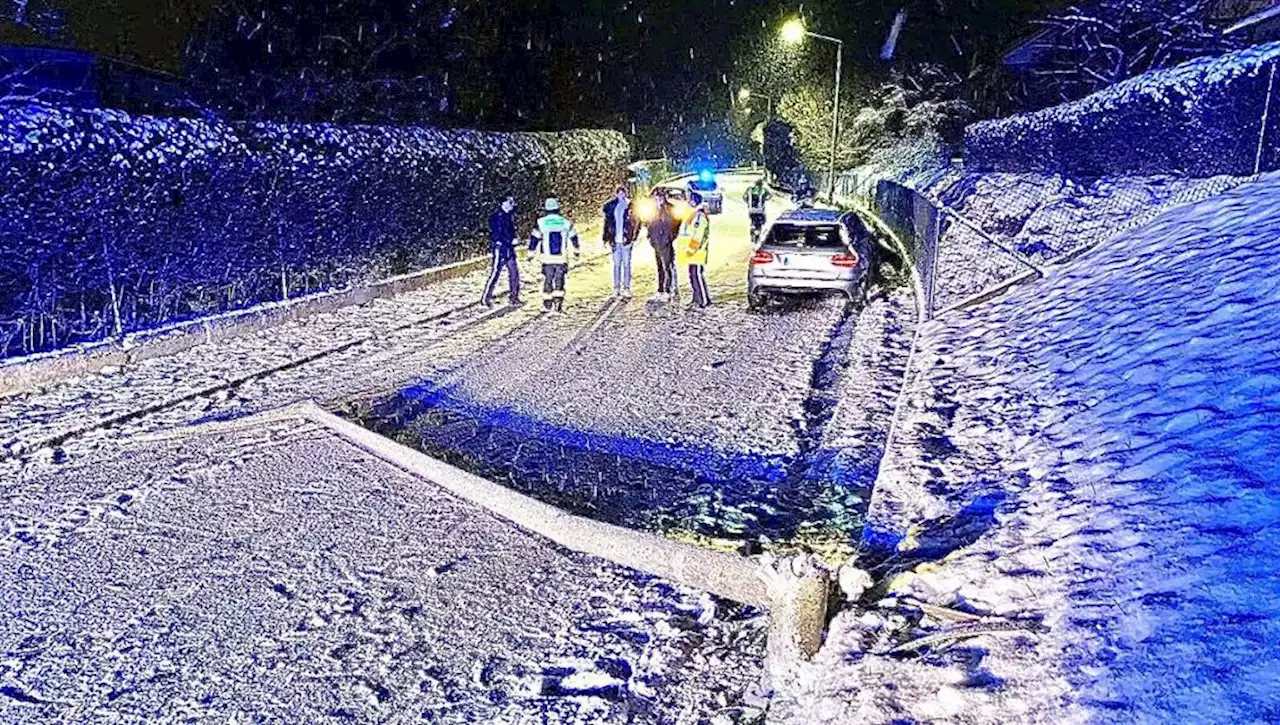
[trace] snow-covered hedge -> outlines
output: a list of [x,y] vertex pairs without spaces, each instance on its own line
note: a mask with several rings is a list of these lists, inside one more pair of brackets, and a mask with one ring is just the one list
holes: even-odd
[[[1036,112],[970,125],[965,132],[966,169],[978,171],[1041,172],[1090,177],[1118,174],[1141,175],[1173,173],[1199,177],[1226,174],[1253,174],[1272,70],[1280,60],[1280,42],[1261,45],[1223,56],[1199,59],[1168,69],[1136,77],[1079,100]],[[1265,171],[1280,166],[1280,104],[1272,103],[1261,166]]]
[[528,223],[547,194],[559,196],[571,212],[593,210],[624,178],[630,151],[623,135],[604,131],[529,134],[405,127],[259,124],[235,127],[215,121],[132,116],[120,112],[31,105],[0,108],[0,358],[7,357],[380,277],[483,253],[486,217],[501,196],[513,192]]

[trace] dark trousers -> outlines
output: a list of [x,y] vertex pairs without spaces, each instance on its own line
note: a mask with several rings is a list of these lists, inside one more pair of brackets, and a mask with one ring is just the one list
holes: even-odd
[[519,301],[520,278],[515,249],[497,249],[491,253],[491,272],[485,287],[482,299],[483,304],[487,305],[491,304],[499,280],[504,269],[508,277],[508,294],[510,302],[514,304]]
[[562,311],[565,295],[565,285],[568,268],[568,264],[542,264],[542,271],[544,280],[543,291],[543,305],[546,310]]
[[690,285],[692,292],[693,304],[699,307],[706,307],[710,305],[711,301],[705,275],[705,266],[698,264],[690,264],[688,268]]
[[675,291],[675,273],[674,250],[673,245],[669,243],[659,243],[653,244],[657,268],[658,294],[671,293]]

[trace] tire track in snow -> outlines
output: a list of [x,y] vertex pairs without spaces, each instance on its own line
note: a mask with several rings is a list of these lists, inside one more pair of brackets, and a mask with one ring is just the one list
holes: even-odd
[[[33,451],[48,448],[55,448],[72,439],[100,429],[113,427],[174,408],[188,402],[213,396],[274,375],[299,368],[323,359],[373,343],[384,342],[393,336],[424,325],[442,321],[480,306],[479,302],[471,302],[404,323],[297,358],[198,388],[192,391],[92,421],[58,433],[46,436],[16,449],[0,449],[0,461],[20,457]],[[507,315],[515,308],[499,307],[462,320],[457,326],[448,328],[441,336],[430,340],[433,346],[447,341],[447,336],[461,333]]]

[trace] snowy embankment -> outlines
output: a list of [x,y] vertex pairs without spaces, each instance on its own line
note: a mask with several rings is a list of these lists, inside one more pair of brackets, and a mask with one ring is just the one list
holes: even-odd
[[[1280,710],[1276,632],[1280,630],[1280,580],[1275,575],[1280,538],[1280,341],[1273,332],[1280,321],[1280,175],[1270,175],[1198,204],[1182,206],[992,303],[923,326],[898,428],[878,478],[867,541],[893,553],[877,571],[890,583],[884,600],[839,614],[804,689],[783,694],[778,707],[794,723],[917,720],[964,722],[1190,721],[1237,722],[1272,720]],[[938,635],[887,655],[904,641],[930,634]],[[967,613],[983,619],[947,624]]]
[[856,169],[860,198],[870,195],[881,180],[913,190],[929,201],[938,220],[938,238],[932,278],[933,314],[938,314],[983,292],[1032,271],[1032,267],[1050,268],[1076,258],[1127,230],[1146,224],[1167,211],[1220,194],[1248,180],[1244,177],[1112,176],[1086,180],[1071,179],[1060,174],[1028,173],[968,173],[956,167],[920,162],[911,165],[889,158],[886,162]]

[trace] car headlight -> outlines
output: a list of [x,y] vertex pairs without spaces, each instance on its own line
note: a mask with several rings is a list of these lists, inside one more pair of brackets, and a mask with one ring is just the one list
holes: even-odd
[[642,222],[648,222],[652,220],[656,217],[657,209],[656,203],[651,199],[641,199],[636,202],[635,207],[635,214]]

